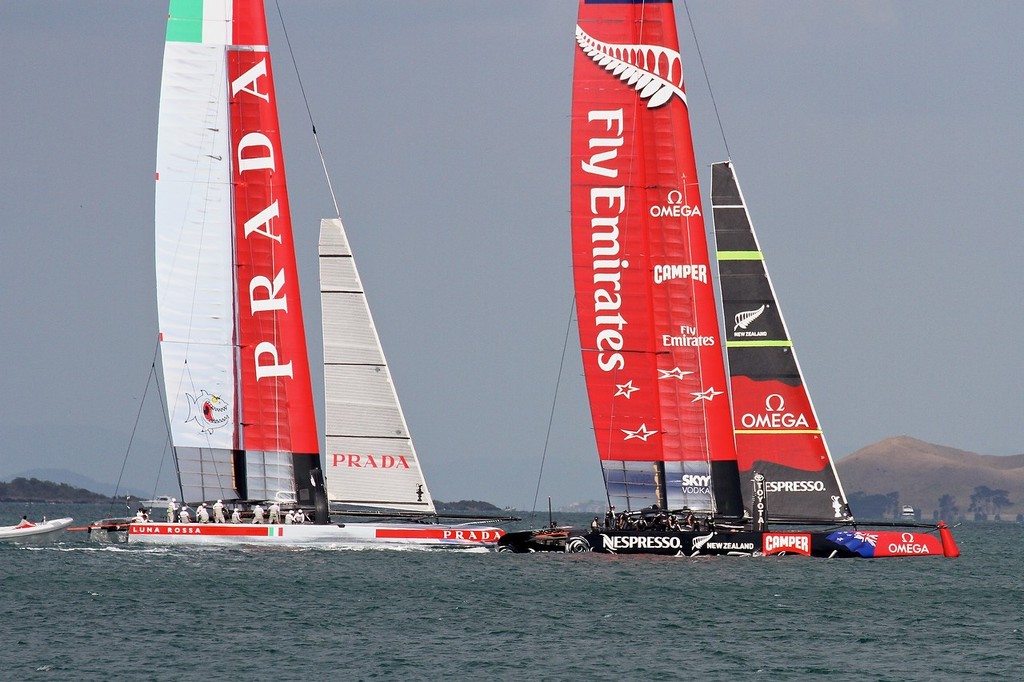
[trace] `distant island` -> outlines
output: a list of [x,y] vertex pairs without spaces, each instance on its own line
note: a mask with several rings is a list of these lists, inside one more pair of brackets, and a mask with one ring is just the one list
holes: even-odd
[[444,502],[435,500],[434,503],[438,512],[452,512],[461,511],[477,513],[495,513],[503,511],[500,508],[490,503],[476,500],[465,500],[454,502]]
[[74,487],[64,483],[59,483],[31,478],[13,478],[10,482],[0,482],[0,502],[61,503],[104,503],[109,501],[109,496],[103,495],[81,488]]
[[[0,482],[0,502],[65,503],[107,503],[111,497],[63,483],[57,483],[40,479],[19,477],[7,482]],[[438,512],[454,512],[495,513],[503,511],[498,507],[488,502],[474,500],[464,500],[453,502],[434,501]]]

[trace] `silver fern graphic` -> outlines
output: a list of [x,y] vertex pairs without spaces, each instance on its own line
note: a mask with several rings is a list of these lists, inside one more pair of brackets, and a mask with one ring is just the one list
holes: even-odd
[[734,318],[734,331],[747,328],[752,322],[762,315],[766,308],[766,305],[762,305],[759,309],[737,313]]
[[595,39],[577,25],[576,38],[582,51],[599,65],[638,91],[640,97],[647,101],[648,108],[657,108],[668,102],[674,94],[686,104],[686,99],[683,87],[682,61],[679,52],[657,45],[621,45],[605,43]]

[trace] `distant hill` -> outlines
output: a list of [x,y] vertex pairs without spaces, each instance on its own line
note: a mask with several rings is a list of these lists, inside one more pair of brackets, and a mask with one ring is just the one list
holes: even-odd
[[[67,469],[45,468],[36,468],[28,470],[11,472],[0,475],[8,479],[21,478],[34,478],[44,481],[57,481],[66,483],[72,486],[98,492],[104,494],[108,497],[113,496],[115,492],[115,483],[104,483]],[[120,497],[130,493],[137,498],[138,494],[132,491],[127,491],[123,487],[117,491]]]
[[[0,481],[0,502],[51,502],[74,503],[103,503],[111,501],[109,496],[93,492],[84,488],[74,487],[66,483],[60,483],[34,478],[16,477],[8,483]],[[438,511],[447,512],[497,513],[503,511],[498,507],[488,502],[473,500],[464,500],[453,502],[434,501]],[[137,501],[138,497],[130,496],[129,501]]]
[[461,511],[479,513],[492,513],[501,512],[502,510],[496,506],[487,502],[472,500],[465,500],[454,502],[444,502],[435,500],[435,507],[440,512],[454,512]]
[[9,502],[47,502],[70,503],[103,503],[109,501],[109,497],[81,488],[73,487],[65,483],[56,483],[35,478],[26,478],[20,477],[7,482],[0,482],[0,501]]
[[875,517],[874,509],[864,509],[880,502],[877,496],[889,496],[893,508],[908,503],[918,510],[923,520],[932,520],[937,513],[948,520],[962,518],[973,519],[978,514],[1012,520],[1024,512],[1024,455],[988,456],[928,443],[906,436],[900,436],[877,442],[837,461],[836,465],[854,514],[861,517]]

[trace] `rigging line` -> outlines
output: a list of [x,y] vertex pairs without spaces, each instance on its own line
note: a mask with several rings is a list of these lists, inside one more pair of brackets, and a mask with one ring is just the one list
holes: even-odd
[[[180,468],[177,461],[176,452],[174,448],[171,421],[171,417],[166,400],[166,383],[161,390],[160,381],[160,376],[158,372],[156,376],[157,388],[157,393],[160,403],[161,409],[163,413],[166,432],[163,457],[166,457],[167,448],[170,444],[172,455],[172,461],[175,467],[175,474],[178,481],[178,490],[184,499]],[[158,337],[157,347],[159,353],[160,343]]]
[[575,296],[573,296],[571,302],[564,342],[553,397],[551,410],[549,414],[549,420],[542,453],[542,458],[535,495],[531,509],[530,521],[532,525],[536,510],[537,500],[541,483],[546,456],[548,449],[553,422],[559,386],[565,363],[565,358],[571,332],[574,311],[576,304]]
[[284,20],[279,1],[275,0],[275,5],[277,9],[281,24],[285,40],[296,76],[299,88],[311,127],[314,140],[321,162],[325,177],[334,207],[336,215],[340,221],[340,211],[333,186],[319,140],[309,104],[299,72],[298,67]]
[[117,481],[115,487],[115,491],[111,503],[111,513],[115,498],[117,498],[131,448],[141,419],[141,415],[149,389],[152,380],[155,373],[155,365],[159,349],[159,341],[154,350],[153,359],[151,363],[151,370],[148,375],[145,388],[131,433]]
[[160,480],[164,464],[167,458],[167,444],[166,441],[162,452],[158,469],[151,495],[151,499],[155,499],[157,495],[157,491],[160,486]]
[[683,0],[683,4],[691,30],[695,46],[705,79],[708,88],[709,96],[713,106],[725,149],[727,158],[731,158],[731,156],[721,118],[711,85],[709,76],[699,44],[693,21],[686,0]]

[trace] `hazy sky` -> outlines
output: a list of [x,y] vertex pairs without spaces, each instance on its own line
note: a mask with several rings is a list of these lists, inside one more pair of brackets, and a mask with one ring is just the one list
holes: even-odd
[[[895,434],[995,456],[1024,453],[1024,378],[1021,264],[1024,163],[1024,3],[691,0],[689,6],[732,156],[822,425],[836,458]],[[280,1],[287,30],[385,351],[434,497],[443,500],[474,498],[525,508],[532,506],[554,404],[539,504],[603,498],[574,325],[556,399],[555,392],[572,298],[568,214],[569,113],[576,4],[573,0]],[[153,254],[153,175],[166,2],[130,0],[5,1],[0,11],[0,481],[37,468],[68,469],[107,483],[117,481],[133,438],[122,481],[140,492],[174,493],[173,467],[164,455],[164,426],[152,388],[133,436],[157,335]],[[274,4],[268,11],[312,363],[321,356],[316,256],[319,219],[334,213]],[[727,157],[682,3],[676,4],[699,167]]]

